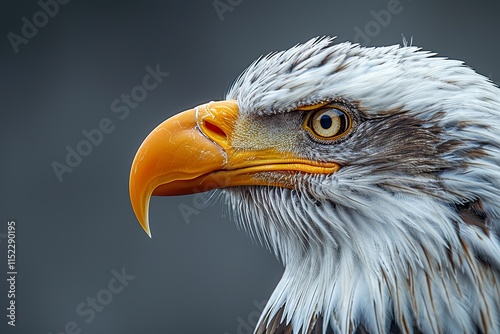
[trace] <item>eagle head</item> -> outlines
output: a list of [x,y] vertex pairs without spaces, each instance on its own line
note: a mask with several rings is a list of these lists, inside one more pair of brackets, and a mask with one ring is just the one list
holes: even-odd
[[500,89],[459,61],[447,59],[412,46],[366,47],[349,43],[334,44],[332,38],[316,38],[288,49],[259,58],[244,71],[231,87],[224,101],[210,102],[174,116],[161,124],[146,138],[135,157],[130,176],[130,195],[133,208],[140,223],[149,235],[148,208],[150,195],[179,195],[212,190],[220,193],[236,223],[273,252],[285,267],[284,274],[263,311],[255,333],[500,333]]

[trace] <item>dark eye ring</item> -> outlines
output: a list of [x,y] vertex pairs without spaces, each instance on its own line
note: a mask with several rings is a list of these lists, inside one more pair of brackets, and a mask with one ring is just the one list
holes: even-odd
[[307,116],[304,123],[304,128],[310,132],[314,136],[322,140],[334,140],[339,138],[348,133],[352,126],[352,120],[349,114],[341,109],[336,107],[327,107],[311,111]]

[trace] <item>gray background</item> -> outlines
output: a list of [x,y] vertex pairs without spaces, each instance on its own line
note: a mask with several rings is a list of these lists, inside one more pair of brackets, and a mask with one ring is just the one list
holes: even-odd
[[[186,223],[178,205],[193,206],[194,196],[155,198],[151,202],[152,239],[148,238],[137,223],[129,204],[128,191],[129,168],[136,150],[146,135],[159,123],[173,114],[207,101],[221,99],[229,85],[250,62],[262,54],[284,49],[318,35],[337,35],[339,41],[355,39],[355,26],[362,30],[375,21],[370,11],[386,9],[390,1],[243,1],[220,19],[211,1],[159,1],[111,2],[74,0],[60,7],[58,12],[26,45],[21,44],[16,55],[7,38],[9,31],[20,35],[23,15],[30,19],[40,8],[36,1],[1,1],[0,84],[1,107],[0,122],[0,233],[5,233],[8,219],[17,220],[17,327],[6,326],[6,238],[0,234],[0,333],[61,333],[68,322],[75,321],[82,333],[248,333],[248,326],[254,326],[259,310],[257,304],[269,297],[282,272],[281,266],[266,250],[255,244],[224,216],[221,204],[202,209]],[[450,1],[446,2],[401,0],[402,11],[377,31],[372,29],[370,40],[360,40],[366,45],[400,44],[402,35],[414,37],[414,44],[448,57],[463,60],[479,72],[500,81],[499,2]],[[96,128],[102,118],[110,118],[116,127],[74,170],[59,182],[51,166],[52,161],[64,162],[67,144],[73,148],[84,138],[82,131]],[[110,109],[111,102],[140,84],[146,73],[145,66],[156,66],[171,74],[121,121]],[[89,324],[76,311],[76,306],[107,288],[112,269],[123,269],[134,278]]]

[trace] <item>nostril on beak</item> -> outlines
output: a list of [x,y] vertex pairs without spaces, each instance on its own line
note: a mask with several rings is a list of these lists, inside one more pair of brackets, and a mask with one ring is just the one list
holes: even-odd
[[196,120],[199,130],[208,138],[218,145],[224,150],[228,149],[233,136],[233,132],[238,114],[238,107],[236,101],[227,101],[211,102],[196,108]]
[[211,122],[207,120],[203,120],[205,132],[210,132],[205,134],[209,136],[209,137],[216,136],[221,138],[222,139],[227,140],[227,136],[225,132],[219,127]]
[[202,120],[201,125],[201,129],[202,131],[205,135],[224,149],[227,148],[228,144],[228,136],[224,130],[209,119],[206,118]]

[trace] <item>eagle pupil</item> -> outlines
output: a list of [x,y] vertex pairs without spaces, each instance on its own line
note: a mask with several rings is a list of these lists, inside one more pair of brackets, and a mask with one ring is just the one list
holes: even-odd
[[326,115],[322,115],[320,119],[320,123],[321,125],[324,129],[328,129],[332,126],[332,122],[333,122],[331,117]]

